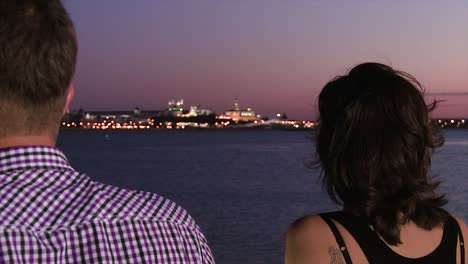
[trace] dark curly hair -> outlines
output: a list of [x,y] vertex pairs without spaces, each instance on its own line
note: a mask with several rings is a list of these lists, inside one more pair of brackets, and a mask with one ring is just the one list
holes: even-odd
[[443,135],[432,125],[428,114],[437,107],[437,100],[427,105],[424,99],[424,91],[421,85],[413,76],[379,63],[364,63],[355,67],[346,75],[337,77],[325,85],[318,98],[318,102],[320,118],[317,132],[316,149],[318,156],[317,164],[321,166],[323,184],[331,198],[336,202],[344,206],[344,210],[367,219],[377,233],[390,245],[400,245],[400,226],[410,220],[425,229],[429,230],[443,222],[448,215],[441,207],[447,203],[444,195],[434,193],[440,182],[433,182],[429,174],[432,152],[444,142]]

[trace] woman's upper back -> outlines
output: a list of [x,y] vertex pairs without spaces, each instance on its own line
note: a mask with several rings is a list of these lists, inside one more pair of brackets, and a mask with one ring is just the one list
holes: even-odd
[[[451,218],[441,226],[436,227],[429,231],[423,229],[412,223],[400,227],[402,245],[396,246],[389,246],[360,218],[340,212],[336,213],[324,214],[322,218],[318,216],[309,216],[297,221],[293,224],[288,232],[286,246],[286,264],[317,263],[332,263],[337,264],[350,263],[345,261],[344,254],[349,253],[351,263],[422,263],[454,263],[461,263],[458,235],[457,221]],[[332,231],[323,218],[329,218],[336,227],[343,240],[344,245],[339,245]],[[458,220],[465,237],[467,236],[466,225],[460,220]]]

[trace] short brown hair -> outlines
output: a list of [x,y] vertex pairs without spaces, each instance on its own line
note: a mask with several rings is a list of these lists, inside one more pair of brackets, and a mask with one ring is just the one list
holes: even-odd
[[443,137],[431,124],[429,114],[436,106],[436,102],[427,105],[424,99],[424,92],[418,81],[410,75],[379,63],[364,63],[355,67],[346,75],[338,77],[326,84],[319,96],[320,124],[317,133],[316,149],[321,167],[324,185],[333,200],[344,205],[345,209],[357,215],[365,216],[387,243],[395,245],[400,243],[400,224],[411,220],[424,229],[430,229],[444,221],[448,215],[440,208],[447,203],[444,195],[435,194],[438,183],[433,181],[429,174],[432,151],[443,144]]
[[34,133],[45,130],[49,125],[60,121],[65,100],[65,95],[74,75],[77,52],[77,42],[73,24],[69,16],[59,0],[25,0],[11,1],[0,1],[0,123],[0,135],[7,135],[21,131],[27,133]]

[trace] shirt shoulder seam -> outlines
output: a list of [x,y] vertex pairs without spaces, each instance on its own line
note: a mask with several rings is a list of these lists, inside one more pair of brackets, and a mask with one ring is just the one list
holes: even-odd
[[171,225],[185,228],[192,231],[197,232],[198,230],[197,225],[190,224],[186,223],[178,223],[173,221],[154,218],[133,218],[129,217],[131,218],[111,219],[102,218],[98,219],[93,219],[86,221],[80,223],[75,225],[68,225],[54,226],[42,228],[39,228],[31,226],[14,226],[12,225],[8,226],[0,225],[0,229],[7,230],[13,230],[30,231],[42,233],[50,233],[62,231],[67,231],[74,230],[92,223],[106,222],[111,224],[124,222],[129,221],[145,221],[155,223],[166,223]]

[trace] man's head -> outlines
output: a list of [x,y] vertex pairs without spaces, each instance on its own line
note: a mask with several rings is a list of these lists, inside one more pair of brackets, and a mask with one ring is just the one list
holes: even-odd
[[71,99],[73,91],[72,82],[76,62],[77,48],[76,36],[72,22],[59,0],[0,0],[0,139],[8,137],[34,136],[45,135],[55,138],[61,118]]

